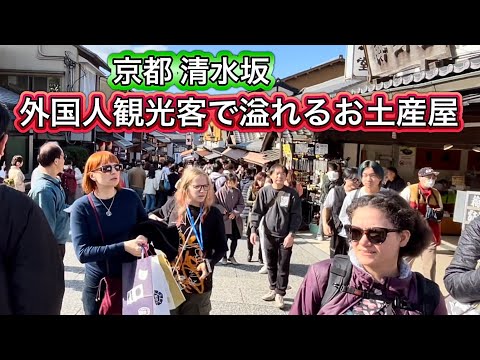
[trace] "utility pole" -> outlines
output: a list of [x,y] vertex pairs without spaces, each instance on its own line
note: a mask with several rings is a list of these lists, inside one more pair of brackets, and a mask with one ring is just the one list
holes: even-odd
[[[282,165],[284,164],[283,153],[283,149],[282,134],[281,132],[277,132],[277,135],[280,147],[279,158],[280,156],[280,164]],[[280,79],[278,77],[276,80],[276,92],[278,92]]]

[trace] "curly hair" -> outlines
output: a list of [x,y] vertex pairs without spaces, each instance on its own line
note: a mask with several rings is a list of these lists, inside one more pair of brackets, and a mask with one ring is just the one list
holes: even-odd
[[362,196],[352,201],[352,203],[347,209],[347,214],[351,223],[354,211],[363,207],[369,207],[377,209],[382,212],[395,228],[402,230],[408,230],[411,235],[407,245],[399,249],[399,257],[418,257],[426,247],[432,242],[433,234],[425,218],[416,210],[410,207],[407,201],[398,194],[394,194],[389,192],[388,195],[380,193],[373,195]]

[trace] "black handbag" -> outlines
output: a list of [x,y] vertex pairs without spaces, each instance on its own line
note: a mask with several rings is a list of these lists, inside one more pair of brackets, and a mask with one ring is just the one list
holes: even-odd
[[166,222],[149,219],[135,225],[130,236],[134,238],[139,235],[143,235],[149,239],[149,243],[153,244],[154,248],[163,252],[169,261],[175,260],[179,250],[180,238],[179,231],[175,225],[168,225]]

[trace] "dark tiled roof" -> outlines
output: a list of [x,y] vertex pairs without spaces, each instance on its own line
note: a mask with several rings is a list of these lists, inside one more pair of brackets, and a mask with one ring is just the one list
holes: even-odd
[[9,111],[10,119],[14,121],[15,117],[12,110],[17,104],[19,100],[20,96],[16,93],[5,88],[1,87],[0,88],[0,102],[5,104],[7,107]]
[[233,131],[233,134],[235,138],[235,141],[237,144],[250,142],[264,137],[266,133],[260,132],[245,132]]
[[247,150],[247,151],[260,152],[263,144],[263,139],[259,139],[257,140],[251,141],[233,145],[235,148]]
[[307,87],[303,89],[297,97],[300,98],[305,94],[312,93],[325,93],[329,94],[329,96],[333,97],[339,92],[343,91],[343,89],[350,88],[355,85],[361,83],[365,81],[365,79],[347,79],[343,76],[326,81],[322,83]]

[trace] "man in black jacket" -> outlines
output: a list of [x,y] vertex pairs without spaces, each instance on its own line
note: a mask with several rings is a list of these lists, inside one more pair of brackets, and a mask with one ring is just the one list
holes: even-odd
[[284,298],[288,285],[290,269],[290,262],[295,235],[301,225],[302,215],[301,202],[297,191],[284,185],[286,177],[287,171],[285,167],[279,164],[274,164],[270,170],[270,176],[273,182],[271,186],[265,186],[259,190],[258,194],[251,213],[251,231],[250,240],[253,245],[258,241],[258,229],[263,216],[265,219],[265,247],[270,291],[261,298],[266,301],[271,301],[275,300],[276,306],[282,310],[284,307]]
[[445,271],[444,282],[446,288],[449,294],[458,301],[464,303],[468,303],[480,301],[480,269],[477,268],[477,264],[480,259],[480,215],[468,224],[462,232],[460,239],[453,258],[450,264]]
[[[33,201],[24,194],[4,185],[0,185],[0,307],[0,315],[16,314],[43,315],[60,315],[65,286],[63,263],[59,256],[55,239],[43,212]],[[10,119],[8,111],[4,105],[0,103],[0,159],[3,155],[8,138],[6,129]]]

